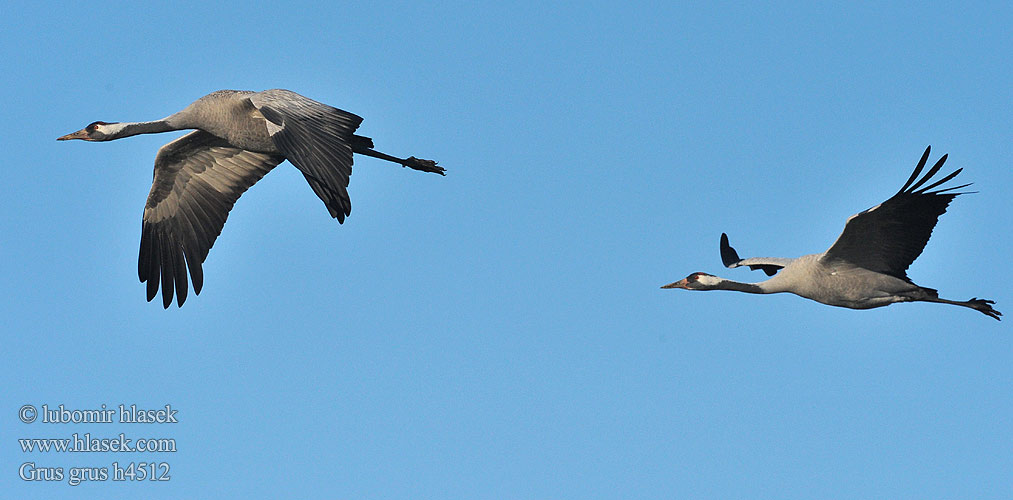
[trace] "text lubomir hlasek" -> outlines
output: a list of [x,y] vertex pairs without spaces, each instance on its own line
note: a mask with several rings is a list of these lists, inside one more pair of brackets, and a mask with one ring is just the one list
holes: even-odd
[[82,410],[67,410],[62,403],[56,408],[50,408],[43,403],[41,413],[43,423],[157,423],[161,424],[168,423],[178,423],[176,415],[179,411],[172,409],[171,404],[166,404],[163,409],[139,409],[135,403],[128,406],[121,404],[116,408],[107,408],[104,403],[100,409]]

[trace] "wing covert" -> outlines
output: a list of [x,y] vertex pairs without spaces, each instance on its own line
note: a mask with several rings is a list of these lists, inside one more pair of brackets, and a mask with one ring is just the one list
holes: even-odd
[[147,300],[151,301],[157,294],[161,283],[163,306],[168,308],[175,293],[179,307],[185,301],[187,293],[187,270],[192,280],[194,292],[199,294],[203,284],[202,264],[223,227],[229,212],[240,195],[283,160],[283,156],[242,150],[211,134],[197,130],[161,147],[156,157],[152,187],[143,213],[141,238],[138,262],[138,275],[141,282],[146,282]]
[[249,97],[252,104],[258,109],[268,122],[268,130],[275,145],[289,161],[301,171],[313,190],[324,203],[331,216],[342,222],[350,212],[350,202],[347,190],[353,162],[352,137],[362,120],[359,116],[319,102],[287,90],[273,89],[254,94]]

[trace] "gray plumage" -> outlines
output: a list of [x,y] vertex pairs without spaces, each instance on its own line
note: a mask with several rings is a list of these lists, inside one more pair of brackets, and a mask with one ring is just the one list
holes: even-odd
[[240,195],[286,158],[300,171],[332,216],[342,222],[350,213],[351,205],[347,191],[354,152],[394,162],[416,170],[444,175],[444,169],[431,160],[395,157],[374,150],[372,139],[353,134],[362,121],[361,117],[280,88],[261,92],[222,90],[204,96],[177,113],[157,121],[124,123],[95,122],[77,132],[63,136],[57,140],[107,141],[135,135],[189,129],[197,129],[163,146],[156,155],[152,187],[143,212],[138,268],[139,280],[147,284],[147,300],[153,300],[161,286],[164,307],[168,308],[175,294],[179,307],[186,299],[188,269],[194,291],[199,294],[203,285],[202,264],[224,225],[229,212]]
[[723,263],[730,268],[746,266],[754,270],[763,270],[771,279],[757,283],[741,283],[702,273],[694,273],[684,279],[661,287],[695,290],[728,290],[762,294],[788,292],[829,305],[858,309],[881,307],[897,302],[921,301],[957,305],[974,309],[999,321],[1001,313],[992,308],[994,301],[975,298],[963,302],[939,298],[936,290],[916,285],[907,275],[907,269],[924,249],[938,220],[955,197],[965,193],[953,192],[970,184],[933,190],[961,173],[959,169],[930,184],[925,185],[941,168],[947,157],[943,156],[919,179],[930,152],[927,148],[909,179],[897,193],[883,203],[849,218],[841,235],[826,252],[793,259],[773,258],[753,258],[741,259],[730,245],[726,234],[721,235],[720,250]]

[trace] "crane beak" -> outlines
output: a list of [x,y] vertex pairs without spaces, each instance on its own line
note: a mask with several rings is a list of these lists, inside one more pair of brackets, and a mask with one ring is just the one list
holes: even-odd
[[665,285],[660,288],[664,289],[668,289],[679,288],[686,289],[687,287],[688,279],[682,279],[682,280]]
[[62,136],[56,139],[59,141],[62,141],[76,139],[87,140],[91,140],[86,130],[83,129],[76,132]]

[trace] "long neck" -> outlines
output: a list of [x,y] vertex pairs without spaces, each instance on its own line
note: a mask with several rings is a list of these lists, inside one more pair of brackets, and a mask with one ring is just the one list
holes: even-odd
[[186,109],[159,120],[143,122],[124,122],[108,125],[111,127],[118,127],[111,135],[111,139],[117,139],[142,134],[149,134],[196,128],[190,119],[190,113]]
[[184,127],[178,127],[171,124],[169,118],[160,120],[145,122],[125,122],[114,124],[117,128],[111,137],[115,139],[142,134],[146,134],[159,133],[182,129]]
[[712,289],[721,290],[727,290],[758,294],[774,293],[771,291],[766,290],[759,285],[763,284],[749,283],[744,283],[725,279],[721,279]]

